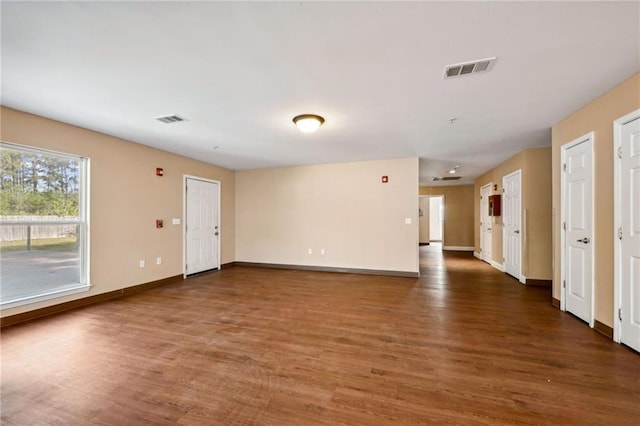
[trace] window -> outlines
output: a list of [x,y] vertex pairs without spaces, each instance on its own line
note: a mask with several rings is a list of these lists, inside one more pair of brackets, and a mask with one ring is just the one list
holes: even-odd
[[84,291],[89,288],[88,274],[87,171],[89,162],[86,158],[0,142],[0,307],[6,308]]

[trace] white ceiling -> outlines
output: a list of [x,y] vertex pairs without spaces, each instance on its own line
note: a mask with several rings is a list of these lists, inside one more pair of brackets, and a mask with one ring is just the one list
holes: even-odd
[[[523,149],[550,145],[552,125],[640,70],[640,3],[472,2],[260,2],[256,3],[182,2],[2,2],[2,103],[7,106],[73,124],[236,170],[294,165],[410,157],[420,157],[420,183],[428,183],[430,176],[443,176],[453,165],[459,165],[464,184]],[[442,80],[444,65],[495,56],[499,58],[490,72]],[[317,113],[327,120],[317,133],[309,135],[297,131],[290,119],[301,113]],[[156,116],[176,113],[190,121],[167,125],[154,120]]]

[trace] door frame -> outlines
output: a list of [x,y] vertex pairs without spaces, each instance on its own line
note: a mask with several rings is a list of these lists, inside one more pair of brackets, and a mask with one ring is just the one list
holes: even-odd
[[[480,259],[492,265],[493,265],[492,254],[493,256],[493,250],[491,250],[491,258],[487,260],[484,259],[483,240],[483,235],[482,224],[480,227],[480,239],[479,243],[480,251],[479,256],[480,254]],[[493,192],[493,181],[488,183],[480,187],[480,221],[482,222],[483,215],[482,210],[482,195],[485,188],[489,188],[489,192]],[[493,234],[491,238],[493,244]],[[492,217],[490,216],[487,214],[488,217]],[[488,199],[487,202],[488,205]]]
[[618,119],[614,120],[613,125],[613,141],[614,197],[614,227],[613,231],[614,245],[614,297],[613,340],[618,343],[621,343],[621,322],[617,313],[621,307],[622,303],[621,262],[621,241],[618,237],[618,230],[621,225],[621,220],[622,212],[620,208],[621,198],[621,168],[618,156],[618,151],[622,144],[621,136],[623,125],[640,118],[640,108]]
[[591,190],[592,194],[591,211],[592,254],[591,265],[591,295],[590,318],[589,326],[593,329],[595,322],[594,314],[595,310],[595,249],[596,245],[595,228],[595,199],[594,182],[595,170],[594,163],[595,159],[594,150],[595,133],[592,131],[560,146],[560,152],[560,223],[560,234],[561,238],[560,259],[561,294],[560,307],[562,311],[566,312],[566,230],[564,227],[566,212],[566,175],[562,165],[566,163],[567,151],[573,147],[583,143],[590,143],[591,155],[591,167],[592,173]]
[[222,220],[221,213],[221,199],[222,185],[221,181],[201,177],[187,174],[183,174],[183,183],[182,187],[183,191],[182,231],[183,235],[182,238],[182,260],[183,278],[187,279],[187,272],[186,268],[187,262],[186,240],[187,236],[186,230],[187,224],[187,180],[189,179],[202,181],[219,185],[218,186],[218,194],[216,202],[217,206],[217,223],[220,235],[217,239],[217,252],[218,256],[217,269],[220,270],[221,264],[221,239],[222,233],[221,224]]
[[[418,196],[418,208],[420,208],[420,199],[425,198],[429,199],[435,197],[440,197],[442,200],[442,207],[445,211],[445,213],[441,222],[442,232],[442,239],[441,243],[442,251],[446,250],[444,245],[445,233],[446,209],[445,200],[445,194],[424,194]],[[419,227],[420,225],[418,221],[418,244],[420,239],[419,236]],[[458,249],[458,246],[451,249]],[[420,220],[420,216],[418,216],[418,220]],[[429,203],[430,205],[430,200]]]
[[518,279],[520,283],[525,284],[527,279],[522,275],[523,249],[524,233],[523,209],[522,188],[523,184],[522,173],[522,169],[519,169],[507,174],[502,177],[502,186],[503,190],[502,199],[502,216],[503,220],[502,227],[502,239],[503,261],[503,271],[506,271],[504,255],[505,246],[506,246],[505,242],[507,237],[504,224],[504,211],[506,204],[504,197],[505,179],[515,175],[520,175],[519,197],[520,205],[520,244],[518,268],[518,274],[516,278]]

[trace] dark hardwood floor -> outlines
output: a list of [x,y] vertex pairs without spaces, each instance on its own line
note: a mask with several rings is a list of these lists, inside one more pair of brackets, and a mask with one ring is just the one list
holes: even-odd
[[575,318],[552,307],[549,288],[525,287],[467,253],[443,253],[423,246],[420,279],[236,267],[134,295],[7,328],[2,331],[2,424],[10,425],[142,425],[182,424],[201,425],[231,424],[288,425],[460,424],[467,425],[525,424],[640,425],[640,355],[610,341]]

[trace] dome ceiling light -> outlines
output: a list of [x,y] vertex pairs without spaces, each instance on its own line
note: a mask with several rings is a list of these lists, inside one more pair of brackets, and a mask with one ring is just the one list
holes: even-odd
[[293,119],[294,124],[298,127],[298,129],[304,133],[312,133],[318,130],[318,128],[325,122],[324,118],[318,115],[312,114],[303,114],[295,117]]

